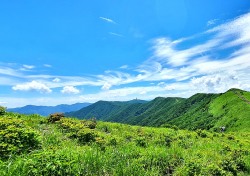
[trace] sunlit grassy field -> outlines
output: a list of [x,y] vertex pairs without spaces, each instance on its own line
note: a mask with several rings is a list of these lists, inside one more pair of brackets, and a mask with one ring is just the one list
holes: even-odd
[[91,120],[80,120],[68,118],[50,119],[35,115],[23,115],[10,113],[0,116],[0,150],[1,154],[0,167],[0,175],[30,175],[126,175],[233,175],[250,175],[250,133],[244,132],[235,134],[233,133],[216,133],[200,130],[193,131],[179,130],[175,128],[160,128],[133,126],[129,125]]

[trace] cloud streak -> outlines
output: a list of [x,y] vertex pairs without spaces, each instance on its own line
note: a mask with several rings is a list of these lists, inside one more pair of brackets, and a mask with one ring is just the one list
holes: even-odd
[[218,19],[211,19],[213,20],[209,20],[207,23],[207,26],[211,26],[216,24],[218,21]]
[[111,35],[113,35],[119,37],[125,37],[122,35],[117,33],[111,32],[108,33]]
[[99,17],[100,19],[106,22],[115,24],[117,23],[113,20],[109,18],[103,17]]

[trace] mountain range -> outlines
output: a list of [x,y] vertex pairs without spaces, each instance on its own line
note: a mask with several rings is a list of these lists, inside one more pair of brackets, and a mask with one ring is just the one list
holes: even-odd
[[189,98],[184,98],[172,97],[170,98],[158,97],[150,101],[136,100],[122,102],[116,101],[99,101],[77,111],[66,113],[66,116],[75,117],[82,119],[88,119],[93,117],[98,120],[116,122],[125,123],[134,125],[151,126],[172,126],[174,125],[180,128],[195,130],[196,129],[204,129],[216,131],[220,129],[221,126],[225,126],[228,131],[249,131],[250,123],[250,92],[245,91],[238,89],[231,89],[226,92],[218,94],[211,94],[199,93],[194,95]]
[[76,111],[80,109],[90,105],[90,103],[76,103],[71,105],[63,104],[55,106],[42,106],[28,105],[23,107],[15,108],[10,108],[6,110],[9,112],[15,112],[23,114],[38,114],[43,116],[47,116],[52,113],[59,112],[66,113],[64,112]]

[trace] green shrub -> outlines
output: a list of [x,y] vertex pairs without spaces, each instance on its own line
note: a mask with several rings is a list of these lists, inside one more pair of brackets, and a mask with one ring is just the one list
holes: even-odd
[[173,140],[173,137],[169,135],[166,135],[165,138],[165,145],[168,147],[170,147]]
[[74,171],[72,167],[75,162],[74,158],[70,157],[67,156],[63,154],[59,154],[52,152],[41,152],[43,153],[33,154],[31,159],[28,160],[27,159],[25,165],[30,169],[27,171],[27,175],[32,176],[42,175],[47,176],[52,176],[71,175],[75,175]]
[[48,122],[51,123],[56,123],[54,122],[59,121],[64,117],[65,117],[63,113],[53,113],[52,115],[51,113],[48,119]]
[[75,138],[81,143],[85,144],[90,142],[94,142],[96,137],[97,137],[96,133],[92,130],[87,128],[85,128],[80,130],[76,133],[70,133],[69,136],[71,138]]
[[106,147],[106,142],[103,137],[95,137],[95,142],[98,147],[103,151],[105,151]]
[[63,118],[59,121],[58,122],[59,126],[63,129],[64,129],[65,132],[76,132],[81,128],[79,127],[84,125],[80,125],[82,124],[76,122],[69,118]]
[[24,152],[28,152],[37,148],[39,148],[40,144],[40,142],[38,134],[33,130],[27,126],[26,126],[22,120],[8,117],[9,118],[0,118],[0,158],[4,159],[8,158],[10,154],[19,154]]
[[84,121],[84,125],[89,128],[91,129],[95,129],[96,128],[97,122],[95,118],[91,118],[91,119]]
[[235,140],[235,137],[233,135],[229,135],[227,136],[228,140]]
[[196,162],[189,162],[185,164],[185,167],[186,175],[191,176],[197,175],[201,175],[202,166],[198,163]]
[[167,128],[171,128],[175,130],[179,130],[179,129],[176,125],[166,124],[168,123],[161,125],[161,127]]
[[196,132],[198,135],[199,136],[203,138],[204,138],[208,137],[208,133],[204,130],[199,129],[197,130],[196,131]]
[[116,138],[112,138],[109,142],[110,145],[115,146],[119,143],[117,141]]
[[4,115],[6,112],[6,108],[2,106],[0,106],[0,115]]
[[137,146],[143,147],[147,147],[147,143],[145,138],[143,137],[138,137],[135,141]]
[[219,176],[224,176],[228,175],[227,172],[217,165],[213,164],[209,164],[211,165],[208,165],[206,169],[208,171],[206,172],[212,175]]

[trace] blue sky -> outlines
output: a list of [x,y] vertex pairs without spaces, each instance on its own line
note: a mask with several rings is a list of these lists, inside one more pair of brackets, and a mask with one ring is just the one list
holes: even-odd
[[173,1],[159,0],[150,1],[140,0],[99,0],[83,1],[79,0],[69,1],[64,0],[8,1],[0,1],[0,105],[11,107],[23,106],[28,104],[41,105],[55,105],[63,103],[70,104],[78,102],[95,102],[99,100],[119,100],[123,101],[136,98],[149,100],[158,96],[169,97],[188,97],[198,92],[209,93],[220,93],[234,87],[250,91],[250,1],[246,0],[177,0]]

